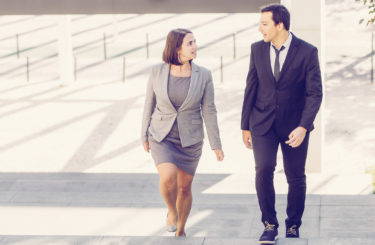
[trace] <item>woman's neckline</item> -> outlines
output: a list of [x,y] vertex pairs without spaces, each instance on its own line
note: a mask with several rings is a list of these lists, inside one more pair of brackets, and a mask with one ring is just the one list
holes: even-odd
[[180,78],[190,78],[191,76],[192,75],[188,76],[176,76],[172,74],[170,74],[171,77]]
[[[182,78],[186,78],[191,77],[192,73],[192,64],[190,63],[184,63],[184,64],[180,66],[172,65],[171,63],[169,70],[169,74],[174,77]],[[182,76],[174,75],[173,76],[172,71],[173,70],[175,71],[173,73],[178,74],[185,74],[183,75],[189,74],[189,76]],[[171,68],[175,68],[173,69]]]

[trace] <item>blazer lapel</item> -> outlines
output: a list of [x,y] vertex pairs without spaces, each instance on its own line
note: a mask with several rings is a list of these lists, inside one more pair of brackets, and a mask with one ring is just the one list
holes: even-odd
[[270,43],[263,42],[263,58],[264,66],[266,70],[266,71],[272,80],[273,78],[274,82],[275,80],[272,70],[270,56]]
[[192,68],[191,79],[189,89],[186,97],[183,103],[179,109],[180,110],[184,108],[189,102],[192,99],[193,95],[193,90],[194,92],[197,86],[199,75],[199,70],[197,66],[192,62],[192,64],[191,62]]
[[168,91],[168,84],[170,69],[170,64],[165,63],[163,66],[160,76],[162,89],[163,96],[165,99],[167,103],[171,109],[175,110],[175,108],[171,102],[169,98]]
[[297,53],[298,48],[299,44],[299,40],[293,33],[292,35],[292,39],[287,55],[280,73],[279,81],[281,81],[283,74],[285,74],[286,70],[289,68]]

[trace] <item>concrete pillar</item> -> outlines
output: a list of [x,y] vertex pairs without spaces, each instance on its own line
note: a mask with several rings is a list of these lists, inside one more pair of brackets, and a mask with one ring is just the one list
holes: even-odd
[[[318,48],[323,83],[324,85],[325,69],[325,13],[324,8],[325,0],[281,0],[281,3],[289,9],[291,16],[291,31],[298,37],[312,44]],[[309,149],[306,170],[308,173],[321,172],[323,168],[324,125],[323,121],[324,109],[324,99],[321,108],[314,122],[315,128],[310,137]]]
[[74,81],[74,64],[72,42],[71,19],[70,15],[62,15],[57,17],[58,19],[58,36],[59,34],[58,48],[59,52],[58,56],[59,62],[58,60],[59,66],[59,73],[61,85],[64,86],[68,85]]

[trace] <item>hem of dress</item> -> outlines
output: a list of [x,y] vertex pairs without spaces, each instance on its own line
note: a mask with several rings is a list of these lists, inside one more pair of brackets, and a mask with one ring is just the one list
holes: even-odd
[[177,167],[179,169],[192,176],[195,176],[195,171],[193,174],[186,171],[179,167],[178,164],[170,161],[166,161],[168,162],[160,162],[156,163],[155,161],[155,164],[156,166],[163,163],[171,163]]

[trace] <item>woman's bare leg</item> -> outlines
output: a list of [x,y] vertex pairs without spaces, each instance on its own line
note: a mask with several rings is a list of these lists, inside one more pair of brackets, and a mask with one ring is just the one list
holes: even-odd
[[176,236],[184,236],[185,234],[185,225],[191,209],[192,203],[192,196],[191,187],[193,179],[194,176],[191,175],[185,172],[180,169],[178,169],[177,182],[177,200],[176,205],[178,217]]
[[164,200],[167,206],[168,210],[168,214],[167,225],[176,225],[177,213],[176,205],[177,195],[177,184],[178,168],[172,163],[165,162],[167,163],[161,163],[157,165],[158,172],[160,177],[159,188],[160,193]]

